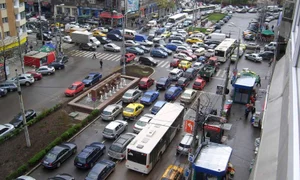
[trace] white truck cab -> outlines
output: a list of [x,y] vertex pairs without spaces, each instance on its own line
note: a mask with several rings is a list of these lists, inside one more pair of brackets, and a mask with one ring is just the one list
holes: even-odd
[[99,47],[100,45],[100,41],[95,37],[90,37],[90,43],[91,43],[95,46]]

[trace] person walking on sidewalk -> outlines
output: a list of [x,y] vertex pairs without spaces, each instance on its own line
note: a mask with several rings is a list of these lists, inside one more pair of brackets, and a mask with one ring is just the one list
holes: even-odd
[[34,50],[33,49],[33,47],[31,43],[29,49],[30,47],[30,51]]
[[94,53],[92,59],[96,59],[97,57],[96,58],[96,53]]
[[261,87],[261,79],[259,75],[258,74],[256,86],[259,87],[257,86]]
[[103,62],[101,58],[99,62],[100,64],[100,68],[102,68],[103,64]]

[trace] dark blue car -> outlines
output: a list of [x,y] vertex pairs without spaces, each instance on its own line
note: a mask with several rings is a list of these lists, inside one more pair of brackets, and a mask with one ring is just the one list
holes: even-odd
[[0,97],[8,95],[7,94],[7,90],[3,88],[0,88]]
[[101,160],[94,166],[86,177],[85,180],[102,180],[107,179],[108,176],[114,171],[115,167],[115,162],[108,160]]
[[151,109],[151,113],[155,115],[159,112],[159,110],[168,102],[164,101],[157,101]]
[[98,73],[89,73],[89,75],[85,77],[82,81],[85,85],[87,87],[92,85],[98,82],[99,82],[102,77],[102,74]]
[[159,92],[153,90],[150,90],[146,91],[143,95],[140,100],[140,103],[146,105],[150,105],[156,100],[157,100],[159,96]]
[[177,47],[177,45],[173,43],[167,43],[169,44],[165,45],[165,47],[173,51],[176,51]]
[[165,47],[159,47],[156,49],[161,50],[162,50],[162,51],[167,53],[168,55],[172,55],[172,51]]
[[65,67],[64,63],[60,62],[57,62],[55,61],[50,64],[49,65],[50,67],[54,67],[56,71],[57,70],[64,69]]
[[127,47],[126,50],[126,52],[135,54],[136,55],[143,55],[144,54],[144,50],[141,49],[137,47]]
[[156,57],[167,58],[168,56],[169,55],[165,52],[161,50],[157,49],[153,49],[150,53],[150,54],[152,57]]
[[165,28],[160,28],[158,29],[154,32],[158,35],[160,35],[164,33],[165,32]]
[[182,93],[183,89],[180,87],[173,86],[171,87],[166,91],[165,96],[165,100],[169,102],[169,101],[173,101],[176,100],[177,97]]
[[84,169],[88,169],[93,167],[101,156],[105,153],[106,148],[104,144],[99,142],[95,142],[91,144],[86,146],[76,157],[74,161],[74,165],[79,168]]
[[196,62],[200,62],[204,63],[207,59],[207,57],[205,56],[200,56],[197,60]]
[[161,77],[156,83],[156,89],[159,90],[167,89],[171,84],[172,83],[170,79],[166,77]]

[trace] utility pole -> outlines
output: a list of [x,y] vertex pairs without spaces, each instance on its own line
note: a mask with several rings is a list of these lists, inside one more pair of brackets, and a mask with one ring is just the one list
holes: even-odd
[[6,64],[6,46],[4,41],[1,36],[2,45],[2,49],[3,63],[4,72],[5,78],[5,82],[7,79]]
[[43,35],[42,27],[41,18],[41,9],[40,0],[38,0],[38,6],[39,18],[40,32],[41,38],[42,44],[44,40]]
[[[198,122],[200,118],[199,116],[200,102],[200,96],[197,100],[196,114],[194,126],[193,135],[192,147],[192,151],[191,153],[194,157],[195,158],[196,151],[197,149],[197,144],[199,144],[195,142],[199,140],[196,138],[198,133]],[[189,168],[190,172],[188,178],[188,180],[191,180],[193,175],[192,174],[193,170],[192,172],[193,161],[190,161],[189,164]]]
[[24,104],[22,96],[21,88],[18,76],[17,69],[15,69],[17,82],[18,89],[18,93],[20,106],[21,111],[23,120],[24,128],[25,136],[27,147],[31,147],[30,136],[29,138],[29,133],[26,121],[25,111],[24,108]]
[[223,111],[224,106],[226,99],[226,93],[229,80],[230,65],[230,61],[227,60],[228,62],[227,61],[228,65],[226,71],[226,77],[223,90],[222,97],[222,101],[221,106],[220,117]]
[[22,72],[23,75],[25,73],[24,66],[24,61],[22,57],[22,53],[20,39],[20,28],[21,27],[17,28],[17,32],[18,46],[18,51],[21,64]]
[[57,46],[58,44],[57,41],[58,43],[57,36],[56,23],[57,19],[56,21],[57,9],[57,5],[54,5],[54,30],[56,30],[55,35],[55,41],[56,45],[55,48],[57,51]]

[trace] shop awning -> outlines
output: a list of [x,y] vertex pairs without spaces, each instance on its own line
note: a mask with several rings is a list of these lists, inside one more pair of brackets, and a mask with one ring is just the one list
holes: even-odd
[[123,15],[119,13],[114,13],[112,17],[111,15],[113,14],[110,12],[101,12],[100,17],[101,18],[108,18],[119,19],[123,18]]
[[274,32],[270,30],[265,30],[261,32],[263,33],[261,34],[266,35],[274,35]]

